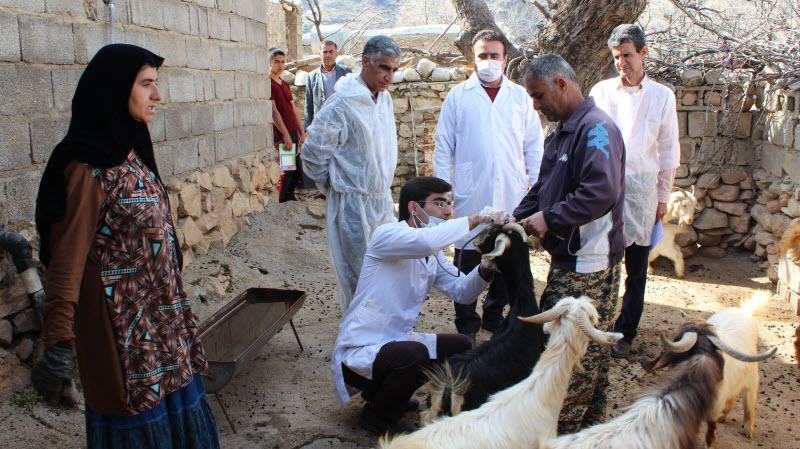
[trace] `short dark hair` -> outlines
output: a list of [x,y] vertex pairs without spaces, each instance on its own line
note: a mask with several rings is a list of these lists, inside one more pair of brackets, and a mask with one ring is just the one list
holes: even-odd
[[507,40],[503,34],[497,30],[493,29],[485,29],[478,32],[473,38],[472,42],[472,46],[474,49],[475,44],[480,41],[491,41],[500,42],[503,46],[503,56],[507,55]]
[[399,217],[398,221],[406,221],[410,216],[408,209],[408,203],[423,201],[430,195],[434,193],[443,193],[450,192],[452,187],[449,183],[439,178],[427,176],[419,176],[407,182],[401,189],[399,199]]
[[547,85],[551,89],[555,87],[554,82],[559,76],[566,79],[579,86],[578,79],[573,69],[561,56],[550,53],[535,58],[527,67],[525,73],[525,80],[535,79]]
[[326,41],[322,42],[321,47],[323,47],[327,45],[333,45],[336,51],[337,49],[338,51],[338,46],[334,41],[330,40],[324,40]]
[[285,52],[283,50],[276,48],[275,48],[271,50],[269,61],[271,62],[275,57],[281,55],[281,56],[285,56]]
[[645,35],[642,29],[638,25],[632,24],[623,24],[614,28],[608,41],[607,44],[609,48],[616,47],[628,42],[632,43],[639,54],[646,45]]

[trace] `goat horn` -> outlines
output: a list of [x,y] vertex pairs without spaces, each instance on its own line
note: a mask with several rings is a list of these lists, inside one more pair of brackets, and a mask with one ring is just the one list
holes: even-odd
[[592,326],[586,313],[579,313],[577,318],[578,324],[582,331],[594,342],[606,346],[612,346],[619,340],[623,338],[623,335],[618,333],[609,333],[601,331]]
[[678,353],[686,352],[693,347],[697,340],[697,332],[686,332],[683,336],[680,341],[674,342],[670,341],[664,334],[660,334],[660,336],[662,343],[667,350]]
[[497,235],[495,242],[495,246],[494,250],[489,253],[482,255],[481,258],[487,260],[493,260],[494,258],[503,254],[510,241],[509,237],[502,233]]
[[763,361],[772,356],[776,353],[778,347],[774,347],[770,350],[760,354],[751,355],[740,351],[734,348],[717,337],[713,336],[708,336],[709,340],[718,348],[730,356],[738,360],[751,363]]
[[565,304],[549,310],[530,317],[519,317],[519,319],[526,322],[533,323],[541,324],[552,321],[558,318],[564,314],[568,310],[570,306],[569,304]]
[[525,232],[523,227],[517,223],[508,223],[504,225],[502,227],[503,232],[511,230],[515,231],[520,234],[524,242],[525,241],[526,241],[528,236]]

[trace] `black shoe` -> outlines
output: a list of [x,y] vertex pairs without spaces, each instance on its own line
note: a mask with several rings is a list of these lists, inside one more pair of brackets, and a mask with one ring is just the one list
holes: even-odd
[[621,340],[611,347],[611,353],[612,357],[617,358],[626,358],[630,354],[631,346],[631,342],[625,340]]
[[367,430],[379,436],[385,435],[394,436],[406,433],[410,433],[413,431],[401,421],[396,418],[389,417],[381,413],[374,411],[367,405],[364,408],[359,418],[359,424]]
[[499,329],[502,322],[500,321],[495,322],[491,322],[483,321],[481,325],[481,328],[490,332],[494,333]]

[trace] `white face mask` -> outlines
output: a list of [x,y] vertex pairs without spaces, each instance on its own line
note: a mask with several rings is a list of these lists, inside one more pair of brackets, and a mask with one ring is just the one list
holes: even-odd
[[475,63],[477,70],[478,77],[485,82],[493,82],[497,80],[501,77],[503,72],[502,69],[503,61],[491,60],[480,60]]
[[[443,218],[428,215],[423,209],[419,209],[428,217],[428,224],[424,223],[421,219],[419,220],[421,227],[428,228],[432,228],[446,222],[447,220]],[[412,211],[412,216],[414,215]]]

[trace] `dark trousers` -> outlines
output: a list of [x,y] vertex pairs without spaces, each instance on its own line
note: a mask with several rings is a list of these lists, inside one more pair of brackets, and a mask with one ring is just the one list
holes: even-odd
[[614,326],[614,331],[623,334],[626,341],[631,342],[636,337],[638,325],[643,312],[645,289],[646,285],[649,250],[649,246],[643,246],[632,244],[626,248],[624,261],[626,269],[625,290],[620,314]]
[[[483,322],[498,325],[503,319],[503,310],[508,301],[507,287],[502,273],[495,271],[493,279],[489,285],[487,294],[483,304]],[[455,315],[455,325],[458,332],[462,334],[477,333],[481,325],[481,316],[476,312],[477,301],[467,304],[454,303]],[[459,254],[462,253],[460,271],[466,275],[481,263],[481,254],[475,250],[465,250],[455,249],[453,264],[458,266]]]
[[[286,171],[283,174],[283,179],[279,195],[279,202],[293,201],[297,200],[294,194],[295,189],[299,186],[302,188],[303,179],[302,162],[300,156],[300,149],[298,146],[296,157],[296,170]],[[290,137],[293,143],[297,143],[298,136],[297,131],[290,131]],[[278,135],[273,137],[276,145],[282,143],[287,144],[281,140],[282,136]]]
[[431,367],[434,362],[443,360],[452,355],[471,349],[471,341],[463,335],[455,334],[437,334],[437,360],[431,360],[426,346],[420,342],[408,341],[392,341],[382,346],[373,363],[373,380],[361,376],[342,364],[344,383],[362,391],[362,396],[371,412],[378,413],[389,419],[398,419],[402,414],[409,400],[417,389],[425,383],[424,369]]

